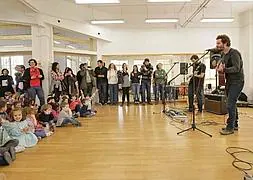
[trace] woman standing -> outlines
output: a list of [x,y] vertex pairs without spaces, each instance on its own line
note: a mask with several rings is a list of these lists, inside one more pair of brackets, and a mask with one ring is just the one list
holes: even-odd
[[123,63],[122,67],[123,71],[122,72],[123,81],[122,88],[123,92],[122,101],[122,105],[120,106],[123,106],[125,101],[125,96],[127,96],[127,105],[129,105],[130,101],[129,94],[130,84],[129,75],[127,71],[128,71],[127,64],[125,63]]
[[54,93],[55,101],[58,102],[59,102],[60,98],[61,95],[63,90],[62,81],[64,78],[64,77],[60,71],[59,67],[59,63],[58,62],[54,62],[52,65],[51,76],[52,77],[51,84],[51,91],[50,91],[53,95]]
[[74,75],[72,69],[68,67],[65,70],[64,74],[64,78],[63,83],[66,88],[65,87],[64,94],[71,96],[71,95],[75,95],[79,96],[78,84],[76,76]]
[[12,76],[9,75],[9,71],[6,69],[2,69],[2,75],[0,77],[0,97],[4,97],[6,91],[7,92],[11,92],[13,95],[15,91],[14,90],[14,84]]
[[132,90],[132,91],[134,95],[134,103],[137,104],[139,103],[140,86],[140,80],[141,74],[138,70],[138,66],[136,65],[134,65],[133,68],[133,70],[131,74]]
[[111,63],[108,68],[107,77],[108,78],[109,92],[110,101],[111,105],[117,105],[118,101],[118,77],[116,67],[113,63]]

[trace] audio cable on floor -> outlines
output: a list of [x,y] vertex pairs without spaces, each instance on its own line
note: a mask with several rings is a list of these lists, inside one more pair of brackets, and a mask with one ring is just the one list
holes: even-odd
[[[237,147],[228,147],[226,150],[227,153],[231,155],[234,159],[232,163],[233,167],[234,167],[240,171],[244,172],[245,176],[244,175],[244,180],[253,180],[253,176],[247,173],[247,171],[249,171],[253,169],[253,162],[246,161],[239,158],[238,155],[243,153],[245,154],[249,154],[253,155],[253,152],[250,150],[245,148]],[[248,166],[246,167],[242,167],[242,165]]]

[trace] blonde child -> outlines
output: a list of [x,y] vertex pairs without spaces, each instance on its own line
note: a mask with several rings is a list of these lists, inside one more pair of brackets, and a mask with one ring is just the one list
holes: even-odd
[[3,127],[6,128],[7,131],[11,138],[16,139],[19,141],[18,147],[19,146],[25,148],[29,148],[34,146],[37,144],[38,140],[36,136],[30,130],[28,122],[26,120],[22,120],[22,110],[19,108],[14,108],[11,113],[11,117],[13,120],[13,122],[7,122],[7,121],[3,123]]

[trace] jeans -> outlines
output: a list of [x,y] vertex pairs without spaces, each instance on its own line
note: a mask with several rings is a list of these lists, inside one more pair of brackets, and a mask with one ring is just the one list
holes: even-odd
[[147,102],[150,103],[151,101],[151,80],[142,80],[141,86],[142,92],[142,103],[144,103],[146,99],[145,92],[147,92]]
[[[199,86],[201,87],[197,87],[197,89],[195,86],[195,92],[197,99],[198,109],[201,113],[202,112],[203,106],[203,102],[204,92],[203,87]],[[190,83],[188,87],[188,96],[189,106],[189,110],[192,111],[193,109],[194,98],[193,89],[193,83]]]
[[2,153],[9,151],[11,147],[15,147],[18,146],[19,142],[17,139],[13,139],[11,140],[10,140],[2,146],[0,148],[0,154],[4,154]]
[[38,86],[39,87],[30,87],[28,90],[28,94],[30,98],[30,99],[35,101],[36,97],[36,95],[37,95],[40,101],[40,106],[44,105],[45,104],[45,100],[44,93],[42,87]]
[[129,91],[130,87],[122,87],[123,92],[122,99],[122,103],[126,102],[125,101],[125,96],[127,96],[127,101],[129,104],[130,100],[129,95]]
[[105,82],[100,83],[102,82],[98,82],[97,85],[98,91],[99,89],[99,101],[102,105],[103,104],[107,103],[107,92],[108,94],[107,87],[107,83]]
[[75,126],[80,125],[80,122],[74,118],[65,118],[63,121],[61,126],[64,126],[70,123],[73,125],[77,125]]
[[240,82],[242,83],[234,84],[229,84],[226,86],[227,102],[227,108],[229,116],[228,120],[227,121],[227,129],[232,130],[235,128],[233,127],[238,127],[238,112],[236,104],[242,90],[244,86],[244,82]]
[[109,92],[110,102],[111,104],[115,104],[118,103],[118,84],[109,84]]
[[140,87],[140,84],[138,83],[132,83],[132,91],[134,95],[134,100],[135,102],[139,102]]
[[87,87],[84,89],[82,89],[83,93],[85,97],[87,96],[91,97],[92,95],[92,91],[93,87],[92,83],[87,83]]
[[156,84],[155,93],[155,100],[158,101],[159,101],[159,97],[160,95],[160,100],[164,101],[164,97],[165,85],[163,84]]

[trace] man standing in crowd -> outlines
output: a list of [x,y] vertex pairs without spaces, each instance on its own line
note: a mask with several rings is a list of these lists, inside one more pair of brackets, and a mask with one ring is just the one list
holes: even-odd
[[202,112],[203,106],[204,88],[204,81],[206,68],[205,64],[204,64],[199,61],[199,57],[196,55],[192,55],[191,60],[193,64],[194,74],[191,78],[189,82],[188,89],[188,94],[189,108],[189,112],[191,112],[193,111],[194,101],[194,91],[195,93],[197,98],[198,110],[200,112]]
[[15,76],[16,84],[16,91],[21,94],[24,94],[24,81],[23,77],[25,70],[25,66],[23,65],[18,65],[16,68],[17,72],[15,74],[16,78]]
[[238,130],[238,113],[236,105],[239,96],[244,86],[244,78],[243,63],[241,55],[239,51],[230,47],[231,43],[230,38],[226,35],[219,35],[216,39],[216,46],[218,50],[222,51],[222,63],[220,63],[217,67],[217,71],[220,72],[225,72],[226,84],[227,106],[229,117],[227,121],[227,126],[220,131],[221,135],[226,135],[233,134],[234,130]]
[[146,98],[145,97],[145,92],[147,92],[147,100],[148,104],[152,105],[151,100],[151,79],[153,70],[153,66],[150,63],[148,58],[147,57],[144,61],[143,65],[142,65],[140,70],[142,77],[141,87],[142,93],[142,103],[144,106]]
[[37,95],[40,101],[40,106],[44,105],[45,104],[45,100],[44,93],[42,87],[42,80],[44,80],[44,75],[42,69],[38,68],[37,65],[37,61],[34,59],[30,59],[28,63],[29,63],[30,68],[27,68],[24,73],[23,80],[24,78],[24,89],[26,89],[28,90],[28,94],[30,99],[35,101],[36,95]]
[[97,80],[97,87],[99,91],[99,101],[103,106],[106,102],[107,104],[107,92],[108,94],[107,87],[107,69],[108,68],[104,67],[102,60],[98,60],[97,63],[98,67],[95,68],[95,77],[97,78],[96,82]]
[[80,69],[77,74],[77,79],[80,91],[82,91],[85,97],[87,96],[91,97],[92,93],[92,89],[93,89],[95,83],[94,82],[94,76],[92,70],[89,70],[87,64],[88,63],[85,63],[80,65]]

